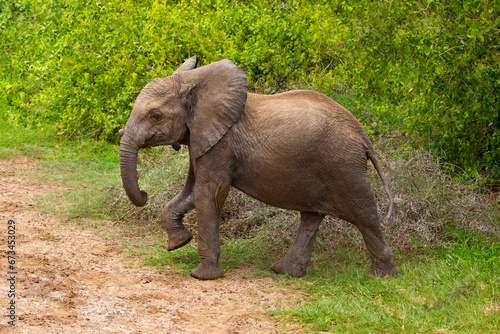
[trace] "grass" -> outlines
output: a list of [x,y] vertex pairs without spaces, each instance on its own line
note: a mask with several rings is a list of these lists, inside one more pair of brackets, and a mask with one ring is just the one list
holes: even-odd
[[402,262],[399,267],[400,272],[398,276],[392,279],[374,278],[367,276],[354,266],[330,276],[323,270],[311,273],[306,280],[298,280],[297,284],[303,287],[309,294],[296,308],[280,312],[280,314],[291,316],[312,330],[320,330],[338,333],[490,333],[500,331],[500,263],[498,259],[500,252],[500,244],[490,244],[465,238],[452,246],[443,248],[434,256],[426,256]]
[[[57,186],[61,190],[55,193],[56,198],[42,198],[40,204],[42,211],[60,213],[58,217],[70,220],[87,217],[103,217],[103,202],[107,199],[108,189],[120,186],[119,171],[119,154],[118,147],[103,141],[98,141],[82,138],[71,141],[65,141],[55,135],[53,131],[45,129],[27,129],[9,124],[0,118],[0,159],[15,159],[21,157],[27,157],[34,163],[35,169],[25,172],[23,176],[34,178],[43,183]],[[59,204],[64,203],[64,208]]]
[[[300,322],[306,332],[325,331],[338,333],[500,333],[500,244],[498,237],[500,210],[498,194],[485,192],[473,183],[458,182],[444,170],[443,166],[429,155],[378,139],[377,144],[380,158],[391,180],[391,185],[396,201],[396,223],[384,231],[394,251],[399,275],[391,280],[368,277],[368,258],[358,231],[342,221],[330,218],[321,225],[307,277],[300,279],[273,274],[268,267],[284,254],[293,240],[297,225],[297,213],[265,206],[236,191],[232,191],[223,214],[221,263],[225,270],[251,279],[262,276],[273,277],[276,284],[297,292],[298,303],[294,308],[275,311],[283,322]],[[145,265],[151,265],[163,271],[173,270],[184,276],[199,263],[199,259],[194,242],[172,253],[165,250],[166,234],[158,221],[162,206],[181,189],[187,170],[187,150],[176,152],[168,148],[151,149],[141,153],[141,187],[147,190],[150,196],[149,204],[143,208],[134,208],[123,193],[119,176],[118,147],[82,138],[66,142],[47,130],[27,130],[10,126],[0,120],[0,159],[27,157],[36,162],[34,170],[25,172],[25,176],[61,188],[49,198],[41,199],[42,210],[56,213],[60,218],[93,230],[104,237],[115,239],[134,256],[141,257]],[[382,213],[386,210],[387,202],[379,181],[373,175],[373,183]],[[190,213],[185,218],[186,225],[196,233],[196,213]]]

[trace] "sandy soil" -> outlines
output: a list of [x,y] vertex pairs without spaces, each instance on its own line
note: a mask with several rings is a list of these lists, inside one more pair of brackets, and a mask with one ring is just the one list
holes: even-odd
[[[273,285],[270,279],[246,279],[236,274],[228,273],[221,281],[201,281],[175,273],[160,273],[154,268],[139,266],[140,259],[130,257],[115,240],[102,238],[71,223],[63,223],[50,214],[41,214],[36,207],[36,198],[61,189],[58,185],[50,186],[22,177],[20,171],[36,167],[34,162],[23,158],[10,161],[0,161],[0,252],[0,273],[1,333],[246,333],[265,333],[300,332],[300,328],[282,325],[266,312],[281,306],[289,306],[296,300],[290,293]],[[16,328],[9,327],[7,313],[9,283],[5,280],[9,270],[7,254],[8,219],[14,220],[16,228],[15,262],[16,278]]]

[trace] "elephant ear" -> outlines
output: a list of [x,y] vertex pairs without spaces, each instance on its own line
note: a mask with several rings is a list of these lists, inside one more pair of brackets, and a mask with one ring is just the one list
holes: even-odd
[[180,72],[191,70],[196,68],[198,60],[196,56],[193,56],[184,62],[178,69],[174,71],[172,75],[182,73]]
[[248,85],[244,71],[228,60],[223,60],[195,69],[179,73],[178,75],[181,80],[181,95],[188,94],[191,102],[188,120],[188,126],[190,133],[190,153],[192,158],[198,158],[204,154],[217,143],[240,117],[246,104]]

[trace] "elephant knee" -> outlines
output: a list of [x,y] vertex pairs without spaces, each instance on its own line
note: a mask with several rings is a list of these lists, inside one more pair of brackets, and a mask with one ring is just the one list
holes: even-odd
[[176,211],[173,205],[170,202],[163,208],[161,218],[165,228],[168,230],[176,227],[177,226],[182,225],[182,221],[184,214],[181,214]]
[[165,221],[171,218],[172,213],[172,209],[170,203],[170,201],[168,204],[163,207],[161,215],[163,221]]

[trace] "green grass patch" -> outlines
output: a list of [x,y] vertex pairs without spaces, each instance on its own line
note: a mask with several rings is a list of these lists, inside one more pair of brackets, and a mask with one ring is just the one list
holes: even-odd
[[164,248],[158,248],[154,250],[154,254],[147,256],[144,260],[145,264],[154,266],[160,270],[164,270],[173,269],[184,275],[188,275],[190,271],[198,265],[199,261],[199,256],[197,252],[197,248],[192,244],[189,244],[175,251],[169,252]]
[[50,185],[60,189],[47,197],[41,198],[39,205],[42,211],[58,214],[59,218],[70,219],[79,218],[106,217],[103,205],[109,196],[109,189],[121,186],[119,175],[119,150],[117,146],[104,141],[98,141],[86,138],[81,138],[69,141],[55,135],[50,129],[38,128],[27,129],[21,126],[11,125],[0,117],[0,159],[15,159],[23,157],[27,157],[31,162],[32,167],[28,170],[22,170],[19,175],[35,179],[41,183]]
[[293,281],[308,293],[294,309],[277,312],[282,315],[291,316],[312,332],[319,330],[336,333],[491,333],[500,331],[500,263],[498,259],[500,252],[500,243],[487,244],[480,241],[472,242],[466,239],[442,250],[437,254],[401,261],[398,267],[400,275],[391,279],[369,277],[355,265],[347,266],[333,274],[322,266],[309,273],[307,279]]
[[[254,277],[275,275],[271,272],[270,267],[273,262],[277,260],[257,252],[258,244],[256,240],[232,239],[223,241],[221,248],[220,264],[226,272],[239,272],[243,271],[246,273],[251,272]],[[193,242],[185,246],[174,251],[167,251],[165,246],[156,244],[154,245],[143,243],[141,247],[137,247],[131,252],[137,255],[144,255],[143,264],[155,266],[159,270],[172,270],[177,271],[182,275],[187,275],[199,264],[200,260],[195,243]]]

